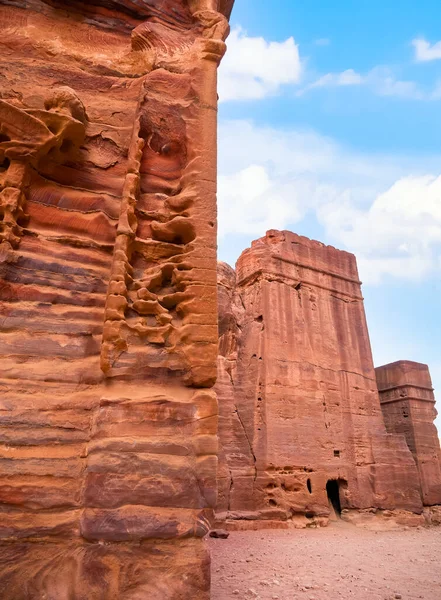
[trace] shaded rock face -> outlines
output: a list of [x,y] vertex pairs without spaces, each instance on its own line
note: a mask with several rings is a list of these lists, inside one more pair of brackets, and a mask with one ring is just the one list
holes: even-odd
[[419,472],[423,501],[426,506],[441,505],[441,479],[440,444],[434,421],[437,415],[431,379],[427,365],[408,361],[399,361],[394,363],[379,367],[375,369],[380,398],[381,406],[387,430],[392,433],[404,434],[407,443],[415,459]]
[[256,241],[239,258],[236,272],[223,263],[218,267],[219,313],[219,370],[218,381],[220,454],[218,516],[232,520],[269,520],[294,521],[299,517],[319,520],[341,510],[373,508],[423,512],[416,465],[403,436],[386,431],[380,406],[355,256],[287,232],[269,231],[265,237]]
[[0,445],[0,584],[3,600],[48,599],[208,598],[209,592],[209,560],[202,537],[207,533],[216,499],[217,435],[217,400],[212,388],[216,377],[217,343],[216,255],[216,69],[224,51],[231,3],[214,0],[151,0],[74,2],[0,0],[0,300],[1,304]]

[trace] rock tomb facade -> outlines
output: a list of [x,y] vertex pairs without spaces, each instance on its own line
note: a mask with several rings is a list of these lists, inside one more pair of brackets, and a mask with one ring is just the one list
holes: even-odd
[[[218,519],[238,528],[266,526],[302,526],[325,524],[336,512],[350,515],[352,511],[379,512],[418,523],[414,515],[422,515],[424,506],[441,504],[439,446],[434,423],[434,400],[427,366],[400,362],[397,367],[374,368],[355,256],[287,231],[270,231],[241,254],[234,270],[223,262],[218,268],[219,322],[218,396],[220,449]],[[402,404],[408,407],[408,423],[412,430],[403,430],[400,419]],[[407,396],[398,405],[389,395],[400,396],[404,388]]]
[[408,446],[416,462],[420,478],[422,498],[425,506],[441,505],[441,474],[440,445],[437,430],[434,423],[437,413],[435,407],[435,400],[428,366],[423,364],[410,361],[399,361],[375,369],[381,405],[387,431],[394,433],[404,434]]

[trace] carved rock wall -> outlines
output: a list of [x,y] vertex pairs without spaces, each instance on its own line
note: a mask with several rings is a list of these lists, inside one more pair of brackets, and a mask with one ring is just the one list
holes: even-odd
[[440,443],[434,423],[437,413],[435,407],[435,401],[430,374],[427,365],[410,361],[399,361],[375,369],[380,398],[381,406],[387,430],[392,433],[404,434],[407,443],[415,459],[419,471],[423,501],[426,506],[441,504],[441,484]]
[[0,296],[1,307],[0,446],[0,585],[5,600],[50,599],[209,598],[209,558],[203,541],[216,499],[217,432],[217,401],[211,388],[216,378],[217,336],[216,267],[216,69],[225,47],[231,3],[214,0],[165,0],[104,1],[0,0]]
[[243,252],[237,263],[236,273],[223,263],[218,270],[220,346],[218,391],[220,419],[219,432],[221,445],[220,460],[218,517],[234,520],[272,520],[291,521],[329,517],[333,485],[337,485],[342,509],[401,509],[420,513],[422,509],[416,465],[403,437],[386,431],[381,411],[355,258],[350,254],[287,232],[269,231],[265,237],[253,242],[251,248]]

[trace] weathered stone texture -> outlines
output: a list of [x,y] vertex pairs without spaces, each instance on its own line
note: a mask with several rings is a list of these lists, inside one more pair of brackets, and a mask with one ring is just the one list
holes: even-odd
[[394,363],[375,368],[381,406],[387,430],[392,433],[404,434],[407,443],[415,459],[419,472],[423,501],[426,506],[441,504],[441,480],[440,443],[434,421],[437,415],[431,379],[427,365],[410,361],[399,361]]
[[256,241],[238,259],[236,272],[222,263],[218,269],[220,346],[218,392],[220,417],[219,434],[221,440],[218,513],[220,518],[236,519],[295,520],[300,516],[314,518],[327,517],[330,512],[327,490],[328,480],[338,480],[342,509],[401,509],[421,513],[422,509],[416,465],[403,437],[386,431],[382,417],[356,263],[354,256],[289,232],[269,231],[265,237]]
[[56,0],[0,0],[0,308],[1,312],[0,441],[0,586],[4,600],[51,599],[207,598],[209,593],[209,562],[203,541],[216,499],[217,432],[217,401],[211,388],[216,378],[217,340],[216,261],[216,70],[225,48],[231,0],[100,0],[63,2]]

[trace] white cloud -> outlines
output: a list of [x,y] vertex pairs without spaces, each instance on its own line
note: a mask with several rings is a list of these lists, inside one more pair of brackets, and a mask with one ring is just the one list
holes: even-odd
[[361,85],[365,82],[365,78],[361,75],[352,69],[349,69],[340,73],[329,73],[321,77],[313,83],[309,85],[307,89],[310,89],[320,87],[325,87]]
[[[219,102],[257,100],[278,94],[284,85],[299,85],[302,79],[308,79],[308,73],[304,73],[298,46],[292,36],[282,42],[268,41],[262,37],[249,37],[241,27],[235,27],[227,40],[228,50],[219,68]],[[419,100],[437,100],[441,98],[441,83],[436,83],[433,89],[424,89],[415,81],[399,79],[390,67],[384,66],[377,66],[363,74],[351,68],[338,72],[330,72],[319,77],[297,91],[298,97],[311,89],[331,87],[343,87],[364,86],[378,96],[391,96]],[[441,41],[432,45],[424,39],[414,39],[412,43],[415,49],[415,59],[420,62],[441,59]],[[315,46],[329,46],[330,39],[321,38],[314,41]]]
[[411,42],[415,50],[415,60],[418,62],[424,62],[441,59],[441,40],[432,45],[424,39],[415,39]]
[[424,93],[419,87],[417,83],[412,81],[402,81],[396,78],[392,71],[387,67],[377,66],[369,71],[365,74],[358,73],[352,69],[348,69],[342,72],[330,73],[322,76],[298,92],[298,95],[302,95],[307,91],[315,88],[332,87],[365,86],[378,96],[393,96],[416,99],[435,99],[435,92]]
[[371,87],[376,94],[380,96],[394,96],[419,100],[430,99],[431,92],[425,92],[419,88],[419,85],[413,81],[405,81],[397,79],[390,69],[386,67],[376,67],[369,72],[366,77],[367,85]]
[[[341,217],[338,224],[343,226],[339,233],[339,237],[352,245],[356,243],[361,251],[369,251],[372,247],[371,234],[375,234],[375,251],[389,253],[392,248],[396,249],[400,254],[405,255],[411,253],[414,240],[426,249],[430,244],[441,242],[441,177],[436,177],[432,175],[421,175],[415,176],[409,175],[398,180],[386,190],[377,196],[368,210],[359,210],[352,208],[348,216],[351,224],[350,230],[344,228]],[[357,237],[356,242],[352,238]]]
[[302,69],[298,45],[292,36],[283,42],[269,42],[261,37],[248,37],[245,31],[240,28],[235,28],[231,33],[227,41],[228,49],[219,69],[219,101],[259,99],[276,94],[284,84],[295,84],[300,81]]
[[314,44],[317,46],[326,46],[330,45],[331,41],[327,38],[319,38],[314,41]]
[[342,204],[338,202],[322,205],[318,210],[319,218],[326,226],[328,233],[341,242],[345,247],[353,249],[359,257],[359,266],[366,279],[371,282],[379,282],[385,274],[411,280],[421,280],[435,270],[439,270],[438,260],[441,255],[441,177],[421,175],[402,177],[382,193],[377,195],[369,207],[358,207],[353,203]]
[[220,176],[218,183],[219,211],[219,233],[221,237],[228,233],[243,233],[258,237],[269,228],[282,228],[287,221],[297,221],[300,217],[295,200],[291,194],[295,191],[291,186],[272,180],[266,168],[261,165],[253,164],[232,175]]
[[224,237],[230,233],[243,234],[252,239],[263,235],[267,229],[294,228],[308,213],[313,214],[324,230],[323,241],[353,252],[357,255],[361,277],[367,283],[377,283],[387,276],[416,281],[441,270],[441,161],[439,157],[427,158],[366,155],[345,149],[329,139],[309,131],[282,131],[267,127],[258,127],[245,120],[220,123],[219,148],[219,229],[221,250]]

